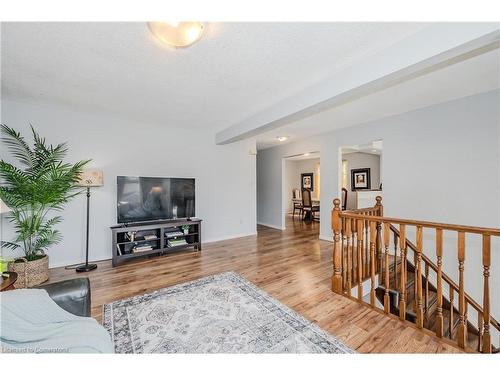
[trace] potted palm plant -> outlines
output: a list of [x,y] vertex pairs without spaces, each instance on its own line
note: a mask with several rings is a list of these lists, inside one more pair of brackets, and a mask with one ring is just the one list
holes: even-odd
[[68,150],[65,143],[55,145],[47,145],[45,140],[31,127],[33,142],[32,147],[28,144],[20,133],[2,123],[0,130],[3,144],[7,146],[15,163],[10,163],[4,160],[0,160],[0,198],[11,210],[7,216],[12,225],[15,232],[15,238],[10,242],[4,241],[0,242],[1,247],[16,250],[22,249],[24,256],[9,264],[9,270],[18,273],[18,280],[15,287],[29,287],[40,284],[48,279],[48,256],[46,252],[49,247],[59,242],[62,238],[61,233],[54,227],[63,220],[56,213],[61,210],[68,201],[81,192],[77,184],[83,168],[90,160],[80,161],[74,164],[64,162]]

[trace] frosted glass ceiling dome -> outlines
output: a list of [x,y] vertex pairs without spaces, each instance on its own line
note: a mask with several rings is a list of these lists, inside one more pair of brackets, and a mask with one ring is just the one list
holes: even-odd
[[204,25],[200,22],[148,22],[148,27],[153,35],[162,42],[170,46],[177,47],[188,47],[200,39],[203,33]]

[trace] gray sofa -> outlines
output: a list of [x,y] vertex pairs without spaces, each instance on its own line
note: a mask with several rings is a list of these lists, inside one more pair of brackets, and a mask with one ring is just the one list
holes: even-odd
[[35,288],[46,290],[53,301],[63,309],[75,315],[85,317],[91,317],[91,297],[90,282],[88,278],[77,278],[38,286]]

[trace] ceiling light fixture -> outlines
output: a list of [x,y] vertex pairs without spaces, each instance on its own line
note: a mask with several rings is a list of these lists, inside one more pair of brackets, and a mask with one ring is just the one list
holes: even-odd
[[289,137],[287,136],[279,136],[277,137],[276,137],[278,141],[283,142],[289,139]]
[[177,47],[188,47],[200,39],[203,33],[204,25],[200,22],[148,22],[148,26],[152,34],[162,42],[170,46]]
[[304,154],[302,155],[306,157],[310,155],[310,153],[304,153]]

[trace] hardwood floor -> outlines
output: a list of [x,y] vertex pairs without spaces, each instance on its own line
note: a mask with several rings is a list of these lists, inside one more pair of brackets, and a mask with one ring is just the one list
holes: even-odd
[[[89,273],[92,289],[92,315],[101,322],[102,304],[148,292],[201,277],[226,271],[237,272],[280,301],[342,340],[352,348],[362,353],[401,352],[410,353],[438,353],[463,352],[458,348],[429,335],[394,317],[382,314],[347,298],[333,293],[330,289],[332,270],[332,243],[318,240],[319,223],[306,223],[297,218],[293,220],[288,218],[286,231],[259,226],[258,235],[246,237],[235,241],[230,240],[204,244],[201,252],[185,252],[131,262],[112,269],[110,261],[99,262],[97,270]],[[75,271],[62,268],[50,269],[50,282],[77,277]]]

